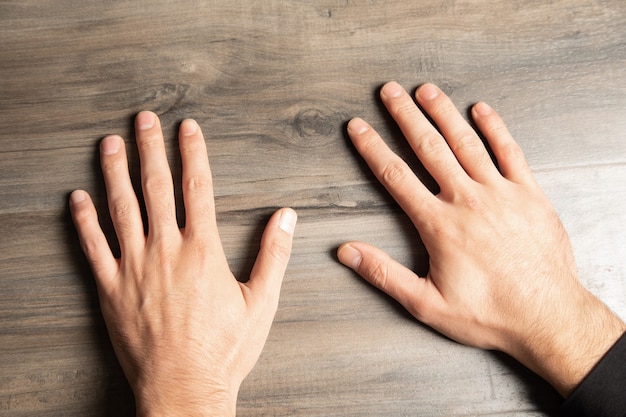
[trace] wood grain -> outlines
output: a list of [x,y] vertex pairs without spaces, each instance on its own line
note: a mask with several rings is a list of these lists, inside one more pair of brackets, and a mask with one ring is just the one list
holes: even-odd
[[233,271],[244,278],[253,262],[263,224],[275,207],[292,206],[300,212],[293,257],[283,287],[279,311],[263,356],[241,389],[239,416],[399,416],[550,415],[561,400],[549,386],[506,356],[459,346],[415,322],[402,309],[335,262],[334,250],[344,240],[361,239],[377,244],[411,267],[423,270],[426,255],[410,223],[378,184],[350,145],[344,133],[346,121],[357,114],[375,124],[399,154],[416,163],[376,97],[379,86],[394,78],[410,90],[426,80],[438,83],[463,111],[480,99],[498,108],[523,148],[538,179],[558,209],[571,236],[583,282],[621,316],[626,317],[626,237],[624,233],[626,193],[626,3],[620,0],[485,1],[322,0],[318,1],[137,1],[0,0],[0,416],[121,416],[134,414],[132,396],[113,354],[100,314],[93,280],[80,251],[67,211],[68,192],[79,187],[91,191],[103,215],[101,219],[111,241],[115,239],[105,213],[106,199],[98,166],[97,143],[105,134],[120,133],[127,139],[133,173],[138,171],[131,119],[141,109],[153,110],[161,116],[175,179],[181,178],[175,131],[183,117],[197,118],[205,131],[215,181],[219,228]]

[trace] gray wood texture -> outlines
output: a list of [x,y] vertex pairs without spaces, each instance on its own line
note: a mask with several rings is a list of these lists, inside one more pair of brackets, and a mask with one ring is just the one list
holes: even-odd
[[439,84],[464,112],[473,101],[486,100],[503,115],[571,234],[583,283],[621,316],[626,318],[626,109],[626,3],[622,0],[296,1],[96,0],[0,0],[0,416],[133,416],[132,396],[115,359],[99,311],[95,287],[68,216],[67,199],[71,189],[89,189],[103,214],[102,221],[112,242],[115,238],[105,212],[106,198],[98,165],[97,143],[105,134],[118,133],[127,138],[133,172],[138,170],[131,120],[143,108],[161,115],[175,177],[181,177],[174,132],[184,117],[195,117],[205,130],[213,170],[220,230],[233,271],[242,278],[251,268],[264,222],[276,207],[293,206],[300,214],[292,259],[283,286],[279,310],[264,353],[239,393],[240,416],[550,416],[561,400],[548,385],[506,356],[457,345],[414,321],[396,304],[337,263],[333,251],[344,240],[359,239],[377,244],[408,265],[423,270],[426,256],[410,223],[369,172],[344,135],[346,121],[353,116],[362,116],[378,128],[400,154],[415,162],[377,99],[379,86],[394,79],[411,89],[428,80]]

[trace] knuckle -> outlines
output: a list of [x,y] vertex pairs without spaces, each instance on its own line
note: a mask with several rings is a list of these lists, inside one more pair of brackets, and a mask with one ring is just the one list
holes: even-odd
[[481,148],[484,148],[483,144],[473,132],[461,132],[458,136],[453,142],[453,150],[456,152],[475,152],[481,150]]
[[408,118],[413,116],[419,111],[416,105],[411,101],[405,102],[397,105],[394,109],[394,113],[395,117],[404,118]]
[[519,145],[514,142],[510,142],[501,146],[501,152],[505,159],[516,161],[519,160],[524,160],[525,158],[522,150]]
[[380,288],[386,288],[388,283],[389,275],[389,270],[387,262],[380,259],[371,259],[368,263],[364,265],[363,273],[368,279],[372,284]]
[[172,186],[172,182],[171,178],[164,177],[160,176],[151,176],[144,179],[143,184],[144,191],[148,193],[155,194],[164,194],[169,193]]
[[137,139],[137,146],[145,150],[148,150],[153,148],[162,146],[163,141],[160,135],[156,134],[145,133],[138,136]]
[[97,260],[97,255],[100,251],[102,247],[102,243],[99,239],[95,238],[84,238],[82,242],[82,247],[83,251],[88,259],[93,263]]
[[72,214],[75,223],[80,226],[83,226],[89,223],[92,219],[94,215],[92,211],[86,207],[78,207],[73,210]]
[[392,186],[402,183],[403,179],[407,177],[407,169],[405,165],[399,161],[390,161],[383,169],[381,175],[383,183],[387,185]]
[[190,137],[186,137],[184,141],[180,141],[180,147],[181,153],[193,155],[195,153],[203,151],[203,141],[201,138],[194,136]]
[[115,218],[120,220],[125,219],[129,217],[132,210],[131,204],[127,201],[122,201],[118,200],[111,203],[111,213]]
[[279,241],[272,241],[268,246],[267,251],[270,256],[282,264],[287,263],[290,257],[291,253],[290,247],[284,243]]
[[423,233],[431,238],[436,242],[447,242],[449,239],[457,236],[457,229],[455,220],[445,206],[440,206],[435,215],[425,216],[423,219]]
[[110,212],[116,230],[120,238],[128,232],[132,230],[134,225],[133,222],[133,217],[132,215],[133,207],[131,203],[127,201],[116,201],[111,204]]
[[415,151],[417,155],[422,157],[442,152],[444,150],[444,146],[448,147],[447,146],[442,139],[436,136],[432,135],[425,135],[416,142],[415,147]]
[[198,194],[209,194],[212,187],[212,183],[211,179],[203,175],[194,175],[185,179],[184,190],[189,193]]
[[126,167],[125,163],[119,158],[109,156],[102,159],[101,166],[102,170],[105,175],[110,173],[113,174],[119,172],[121,169]]
[[490,120],[487,121],[487,126],[483,128],[483,132],[487,135],[499,136],[500,135],[504,133],[508,133],[506,126],[502,123],[496,121]]
[[485,211],[486,207],[486,203],[479,196],[474,193],[467,193],[460,196],[459,201],[460,205],[467,210],[472,212],[481,213]]
[[439,117],[448,118],[454,114],[459,112],[458,110],[447,96],[440,94],[430,105],[431,107],[430,112],[437,115]]
[[369,134],[365,140],[361,142],[361,145],[364,151],[365,151],[369,154],[375,154],[379,151],[382,144],[382,141],[378,135],[374,134]]

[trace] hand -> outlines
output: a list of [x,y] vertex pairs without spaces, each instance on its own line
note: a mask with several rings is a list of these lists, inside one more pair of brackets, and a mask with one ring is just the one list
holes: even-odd
[[367,280],[396,299],[419,320],[456,341],[481,348],[501,350],[511,355],[551,383],[562,395],[567,396],[625,330],[624,323],[579,284],[570,241],[554,209],[534,179],[520,149],[507,130],[501,118],[485,103],[477,103],[472,110],[472,116],[495,155],[500,169],[494,165],[480,138],[441,91],[432,84],[423,85],[416,92],[417,102],[437,126],[432,125],[408,94],[393,81],[381,89],[382,101],[397,123],[417,156],[442,190],[435,196],[421,183],[404,161],[391,151],[376,132],[361,119],[353,119],[348,126],[348,133],[355,146],[374,173],[414,223],[429,254],[429,273],[423,278],[393,260],[381,250],[360,242],[345,243],[337,250],[340,261],[353,269]]
[[99,225],[94,205],[86,192],[77,190],[71,194],[70,207],[83,249],[89,261],[97,283],[102,311],[117,356],[135,394],[138,415],[234,415],[239,386],[256,362],[262,350],[277,308],[281,282],[289,259],[296,216],[292,209],[280,209],[270,220],[263,235],[259,254],[247,283],[239,283],[229,270],[217,229],[211,176],[204,139],[196,121],[184,120],[179,131],[186,227],[180,230],[177,224],[172,178],[168,164],[159,119],[151,112],[140,112],[136,118],[137,143],[141,162],[142,184],[148,220],[148,234],[145,236],[139,204],[130,181],[124,142],[119,136],[108,136],[101,142],[101,163],[106,185],[109,208],[121,249],[121,258],[115,260]]

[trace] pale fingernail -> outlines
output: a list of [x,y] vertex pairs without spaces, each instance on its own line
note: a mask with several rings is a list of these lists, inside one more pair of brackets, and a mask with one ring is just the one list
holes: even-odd
[[294,233],[297,220],[297,215],[295,211],[291,209],[283,209],[280,215],[279,222],[278,224],[281,229],[290,235],[293,235]]
[[117,136],[113,135],[114,136],[109,136],[104,138],[101,143],[101,152],[105,155],[114,155],[119,151],[121,143],[121,138]]
[[362,255],[359,251],[349,244],[346,244],[339,248],[341,249],[338,252],[338,257],[341,262],[345,265],[353,269],[357,269],[359,267],[362,260]]
[[359,135],[363,134],[369,130],[369,127],[365,121],[359,118],[355,118],[350,121],[348,127],[349,131],[352,133]]
[[143,111],[137,114],[136,120],[137,126],[140,130],[146,130],[154,127],[156,119],[154,113],[147,111]]
[[493,109],[487,104],[483,102],[478,102],[480,103],[475,104],[474,109],[479,116],[486,116],[492,113]]
[[398,83],[394,82],[389,82],[383,86],[382,91],[381,91],[383,95],[390,98],[394,98],[398,97],[402,95],[404,90],[403,89]]
[[195,134],[198,130],[198,125],[196,121],[191,119],[187,119],[182,122],[180,129],[181,135],[186,136],[190,136]]
[[436,98],[439,94],[439,89],[434,85],[429,83],[421,86],[417,91],[418,97],[424,100],[432,100]]
[[73,204],[77,204],[86,200],[86,192],[81,190],[76,190],[71,193],[70,198],[70,203]]

